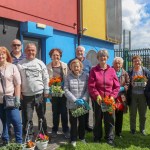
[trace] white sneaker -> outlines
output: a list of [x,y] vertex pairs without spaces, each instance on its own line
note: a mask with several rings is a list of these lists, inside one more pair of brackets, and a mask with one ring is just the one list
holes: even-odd
[[85,145],[86,143],[85,139],[81,140],[81,143],[82,141]]
[[73,147],[76,147],[76,141],[72,141],[71,143]]

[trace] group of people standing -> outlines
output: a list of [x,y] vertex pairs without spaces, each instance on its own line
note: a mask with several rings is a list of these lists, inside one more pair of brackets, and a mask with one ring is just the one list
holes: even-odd
[[[123,113],[127,111],[127,105],[129,105],[130,123],[130,128],[131,134],[136,134],[136,117],[137,111],[139,112],[140,132],[144,135],[146,135],[145,131],[146,111],[147,105],[150,105],[149,99],[150,97],[150,81],[143,87],[138,88],[134,85],[132,80],[135,75],[141,75],[146,76],[149,80],[150,71],[142,66],[142,60],[140,56],[135,56],[132,58],[133,68],[129,75],[123,68],[123,59],[120,57],[116,57],[113,62],[113,67],[109,66],[107,62],[109,55],[107,50],[100,50],[97,54],[98,65],[92,67],[91,63],[84,57],[85,48],[81,46],[76,47],[76,58],[72,60],[67,64],[61,61],[62,51],[57,48],[50,50],[49,55],[52,61],[47,66],[40,60],[36,58],[37,50],[36,45],[32,43],[27,44],[25,48],[25,54],[21,53],[21,41],[17,39],[12,41],[12,50],[10,54],[6,47],[0,47],[0,76],[3,81],[5,90],[5,95],[15,96],[16,107],[12,109],[5,109],[3,102],[4,91],[3,90],[2,84],[0,84],[0,115],[3,125],[3,132],[2,136],[3,144],[8,144],[9,140],[9,136],[8,132],[10,124],[12,124],[14,128],[16,143],[22,143],[22,132],[26,135],[28,123],[29,125],[30,123],[29,130],[30,139],[34,133],[32,118],[33,118],[34,107],[38,116],[39,124],[42,118],[42,126],[44,133],[48,135],[46,117],[45,119],[46,105],[45,98],[50,98],[52,105],[52,116],[53,120],[52,135],[51,133],[52,139],[56,137],[58,132],[60,116],[61,116],[62,129],[65,138],[69,138],[73,146],[76,147],[76,142],[78,137],[82,142],[86,143],[85,138],[85,130],[89,131],[93,131],[93,138],[94,142],[100,142],[103,136],[102,121],[104,120],[105,137],[107,144],[114,146],[114,141],[115,135],[121,138],[123,119]],[[93,129],[90,128],[89,123],[89,113],[82,115],[78,117],[74,117],[71,112],[75,109],[89,102],[91,99],[94,115],[93,122]],[[49,90],[49,80],[55,77],[61,77],[62,87],[65,93],[62,97],[52,96]],[[111,113],[102,111],[101,105],[105,97],[109,97],[116,105],[116,109]],[[19,106],[21,101],[22,117],[20,117]],[[70,130],[68,124],[68,111],[69,114]],[[115,127],[115,133],[113,132]]]

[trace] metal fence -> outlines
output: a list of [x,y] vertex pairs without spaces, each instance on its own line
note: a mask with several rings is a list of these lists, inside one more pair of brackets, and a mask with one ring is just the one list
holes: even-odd
[[150,71],[150,50],[149,48],[146,48],[142,49],[130,50],[124,49],[126,50],[120,49],[121,50],[115,49],[115,57],[122,57],[124,60],[124,67],[126,71],[130,70],[132,67],[132,57],[136,55],[140,55],[142,58],[142,62],[144,67],[148,68]]

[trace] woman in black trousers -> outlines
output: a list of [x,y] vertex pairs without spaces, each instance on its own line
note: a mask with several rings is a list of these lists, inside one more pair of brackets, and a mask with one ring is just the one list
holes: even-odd
[[115,132],[116,136],[121,137],[122,128],[123,120],[123,113],[127,110],[126,99],[126,92],[128,89],[129,84],[130,80],[127,72],[122,68],[123,66],[123,59],[120,57],[115,57],[113,62],[113,66],[116,72],[116,74],[120,83],[120,91],[116,99],[114,100],[116,100],[116,104],[115,119]]

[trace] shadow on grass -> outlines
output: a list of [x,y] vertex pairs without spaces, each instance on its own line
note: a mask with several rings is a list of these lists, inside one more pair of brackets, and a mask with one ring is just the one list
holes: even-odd
[[[116,137],[114,143],[115,141],[115,147],[112,149],[130,149],[134,150],[141,149],[150,149],[150,135],[143,136],[140,132],[138,132],[134,135],[130,134],[130,132],[128,131],[123,131],[122,134],[122,138],[120,138]],[[99,148],[103,149],[108,150],[113,148],[107,144],[106,145],[106,140],[102,139],[101,143],[94,143],[93,141],[93,137],[92,133],[87,133],[85,138],[87,142],[87,144],[85,145],[81,144],[81,142],[77,141],[77,145],[76,149],[84,149],[88,150],[93,149],[91,150],[101,149]],[[74,150],[75,148],[71,146],[71,144],[67,143],[69,144],[64,144],[60,145],[59,150]]]

